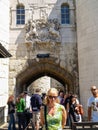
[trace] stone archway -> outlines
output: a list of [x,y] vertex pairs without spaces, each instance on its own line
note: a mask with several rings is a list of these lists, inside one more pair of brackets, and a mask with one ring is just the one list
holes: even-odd
[[73,90],[74,92],[74,88],[73,83],[74,85],[73,79],[74,79],[72,75],[66,70],[65,69],[60,67],[59,63],[56,63],[56,59],[54,58],[40,58],[39,60],[38,58],[38,62],[36,59],[32,60],[28,60],[28,66],[25,68],[27,69],[25,69],[17,75],[16,80],[16,95],[17,95],[21,92],[23,91],[23,86],[27,87],[26,88],[34,81],[39,78],[43,76],[47,76],[46,75],[55,79],[61,83],[65,86],[65,84],[67,84],[69,88],[69,90]]

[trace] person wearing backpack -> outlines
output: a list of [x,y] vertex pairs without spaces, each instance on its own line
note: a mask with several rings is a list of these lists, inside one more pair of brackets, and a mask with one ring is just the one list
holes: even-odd
[[40,109],[42,105],[42,99],[40,93],[39,95],[40,90],[38,87],[35,91],[35,94],[32,95],[30,101],[31,99],[31,106],[33,117],[33,123],[35,126],[36,130],[39,130],[40,118]]

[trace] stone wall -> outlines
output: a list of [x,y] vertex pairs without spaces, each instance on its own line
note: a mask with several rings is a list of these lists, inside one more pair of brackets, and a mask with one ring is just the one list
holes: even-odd
[[[0,42],[2,45],[3,46],[8,50],[9,48],[9,0],[5,0],[7,1],[0,1]],[[8,89],[9,88],[8,85],[8,80],[9,70],[8,72],[9,66],[9,58],[1,58],[0,61],[0,99],[1,99],[0,103],[0,107],[2,107],[6,106],[6,104],[9,92]],[[4,116],[7,116],[7,111],[5,111]]]
[[[16,25],[16,5],[19,4],[15,0],[11,0],[10,11],[11,15],[10,20],[11,18],[10,29],[10,49],[11,53],[13,56],[10,60],[10,73],[9,80],[10,92],[15,91],[16,82],[15,81],[16,77],[26,68],[28,64],[28,60],[34,60],[34,59],[39,61],[38,57],[37,59],[37,54],[44,54],[49,53],[51,58],[52,57],[57,59],[56,61],[59,67],[64,69],[68,71],[74,78],[74,86],[78,94],[78,72],[77,65],[78,67],[77,54],[76,37],[75,18],[75,9],[73,1],[62,0],[62,1],[56,0],[58,1],[51,1],[47,0],[47,1],[44,0],[43,2],[39,0],[40,1],[28,1],[28,3],[25,1],[20,1],[20,4],[22,4],[25,6],[25,10],[26,14],[25,18],[26,22],[26,25]],[[67,2],[70,6],[70,24],[67,24],[63,25],[59,23],[61,23],[61,18],[60,14],[61,10],[61,4]],[[26,33],[30,33],[31,35],[30,29],[29,32],[27,28],[29,20],[33,26],[32,22],[36,23],[36,34],[38,34],[36,39],[34,39],[35,35],[32,31],[33,40],[32,37],[27,37]],[[59,24],[60,24],[59,30],[55,30],[53,27],[51,30],[52,22],[49,23],[48,19],[52,20],[57,19]],[[48,38],[46,33],[48,32],[49,35],[51,33]],[[55,34],[57,37],[58,33],[60,38],[55,37]],[[52,30],[53,32],[50,31]]]

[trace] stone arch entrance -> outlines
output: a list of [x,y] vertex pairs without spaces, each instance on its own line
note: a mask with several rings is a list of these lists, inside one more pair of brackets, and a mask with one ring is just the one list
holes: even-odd
[[24,88],[24,86],[26,90],[28,86],[34,81],[43,76],[47,76],[51,77],[55,79],[65,86],[67,84],[69,92],[70,90],[73,91],[74,91],[74,85],[73,87],[74,82],[73,81],[73,77],[68,71],[61,67],[60,67],[59,63],[56,63],[56,59],[52,58],[41,58],[37,60],[36,59],[32,60],[31,59],[27,61],[28,65],[27,65],[26,69],[25,69],[17,75],[16,80],[16,95],[17,95],[22,92],[23,92]]

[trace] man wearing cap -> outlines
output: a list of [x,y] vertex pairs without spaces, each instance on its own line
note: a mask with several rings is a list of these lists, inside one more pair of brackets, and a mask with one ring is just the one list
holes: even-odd
[[88,105],[88,121],[98,122],[98,88],[97,90],[96,86],[92,86],[90,90],[91,90],[92,95],[88,100],[87,107]]
[[39,95],[40,90],[38,87],[35,91],[35,94],[32,95],[31,100],[31,105],[33,116],[33,124],[35,125],[36,129],[37,130],[39,130],[40,116],[40,109],[42,105],[42,99],[40,93]]

